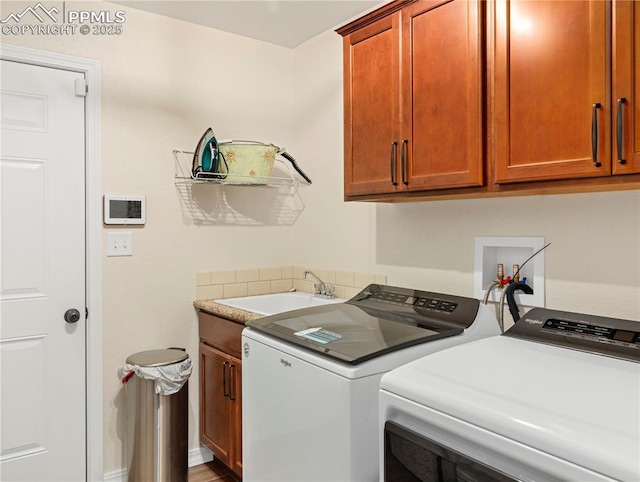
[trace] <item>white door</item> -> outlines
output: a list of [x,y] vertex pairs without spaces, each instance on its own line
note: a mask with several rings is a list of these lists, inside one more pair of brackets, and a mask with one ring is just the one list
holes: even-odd
[[[73,481],[86,479],[85,216],[85,196],[84,97],[76,94],[76,81],[83,82],[83,74],[2,60],[0,74],[1,147],[0,160],[0,366],[0,481]],[[80,315],[77,322],[65,321],[65,311],[76,308]]]

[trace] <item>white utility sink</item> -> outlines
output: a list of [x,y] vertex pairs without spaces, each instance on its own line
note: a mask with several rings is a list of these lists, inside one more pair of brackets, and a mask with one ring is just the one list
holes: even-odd
[[324,305],[334,303],[340,303],[346,300],[339,298],[329,298],[322,296],[299,292],[280,293],[233,298],[214,300],[219,304],[263,315],[270,315],[305,308]]

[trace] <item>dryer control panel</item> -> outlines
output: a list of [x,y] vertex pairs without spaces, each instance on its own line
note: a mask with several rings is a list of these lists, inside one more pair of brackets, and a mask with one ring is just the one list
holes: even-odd
[[636,361],[640,362],[640,322],[576,313],[558,311],[539,308],[534,308],[523,316],[513,327],[506,332],[504,336],[516,337],[588,352]]

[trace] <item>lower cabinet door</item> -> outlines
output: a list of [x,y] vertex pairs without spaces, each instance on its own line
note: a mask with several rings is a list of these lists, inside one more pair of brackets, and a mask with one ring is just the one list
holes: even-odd
[[212,451],[215,457],[229,467],[231,463],[231,406],[229,402],[229,382],[231,375],[231,357],[203,343],[200,343],[200,412],[201,442]]
[[200,376],[201,380],[200,393],[201,401],[200,428],[201,442],[212,451],[215,457],[238,475],[242,476],[242,372],[241,361],[204,343],[200,343]]

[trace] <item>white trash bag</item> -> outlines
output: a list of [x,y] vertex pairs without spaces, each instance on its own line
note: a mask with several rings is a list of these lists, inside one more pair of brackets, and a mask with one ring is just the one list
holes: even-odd
[[155,393],[161,395],[171,395],[178,392],[187,381],[192,371],[192,362],[190,358],[184,360],[176,363],[159,366],[143,366],[126,363],[123,367],[119,369],[119,378],[125,384],[134,374],[143,379],[155,381]]

